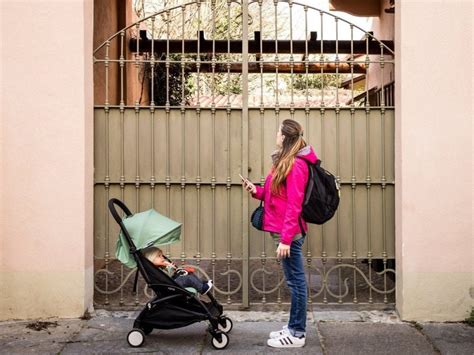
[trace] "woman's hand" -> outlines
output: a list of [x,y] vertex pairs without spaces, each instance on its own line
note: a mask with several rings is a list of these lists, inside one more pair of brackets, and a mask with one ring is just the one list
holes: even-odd
[[290,257],[290,246],[285,244],[283,244],[280,242],[276,250],[277,258],[281,259],[283,258]]
[[256,192],[256,187],[253,183],[248,180],[243,180],[242,183],[243,187],[249,192],[253,194],[257,193]]

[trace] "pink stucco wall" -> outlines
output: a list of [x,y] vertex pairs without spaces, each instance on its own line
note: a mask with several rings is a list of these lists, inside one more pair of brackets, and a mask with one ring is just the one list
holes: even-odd
[[474,287],[473,213],[472,157],[473,115],[473,4],[469,1],[421,1],[405,0],[396,2],[396,157],[396,213],[397,307],[403,319],[440,321],[451,320],[461,320],[467,317],[473,306]]
[[0,6],[1,26],[1,69],[0,168],[0,283],[0,319],[51,316],[80,316],[92,303],[93,277],[92,238],[93,168],[92,37],[93,1],[71,0],[67,1],[3,1]]

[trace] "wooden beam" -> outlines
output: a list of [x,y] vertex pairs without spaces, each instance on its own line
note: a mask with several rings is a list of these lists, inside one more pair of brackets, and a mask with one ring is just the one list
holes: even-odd
[[346,0],[329,0],[329,7],[330,11],[340,11],[348,13],[354,16],[367,17],[379,17],[381,10],[381,0],[366,0],[362,1]]
[[[336,46],[337,44],[339,54],[351,54],[351,40],[317,40],[317,34],[313,32],[308,40],[293,40],[293,54],[305,54],[306,42],[308,43],[308,54],[317,54],[321,53],[321,44],[323,49],[323,54],[331,54],[336,53]],[[154,47],[155,53],[167,53],[167,44],[169,41],[169,53],[181,53],[183,41],[184,43],[184,53],[197,53],[197,49],[198,41],[189,39],[171,39],[168,41],[164,39],[154,39]],[[248,40],[249,53],[256,54],[262,53],[267,54],[275,54],[276,40],[263,40],[260,42],[260,33],[255,32],[255,40]],[[215,40],[215,53],[242,53],[242,40],[223,40]],[[204,31],[199,32],[200,53],[212,53],[213,49],[213,41],[204,38]],[[140,35],[139,46],[140,52],[150,52],[152,40],[148,39],[145,31],[141,31]],[[366,54],[367,44],[365,40],[352,40],[354,54]],[[291,41],[287,40],[278,40],[278,54],[290,54],[291,45]],[[368,50],[370,54],[381,54],[380,44],[374,40],[369,40]],[[129,49],[133,52],[137,52],[137,39],[131,38],[129,41]],[[393,41],[381,41],[389,48],[393,50],[394,46]],[[262,48],[259,47],[262,41]],[[387,56],[387,49],[385,53]]]

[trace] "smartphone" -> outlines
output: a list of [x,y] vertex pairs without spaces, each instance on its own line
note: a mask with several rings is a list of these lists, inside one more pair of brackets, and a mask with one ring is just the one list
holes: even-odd
[[243,181],[248,181],[248,179],[243,177],[242,175],[238,174],[242,180]]

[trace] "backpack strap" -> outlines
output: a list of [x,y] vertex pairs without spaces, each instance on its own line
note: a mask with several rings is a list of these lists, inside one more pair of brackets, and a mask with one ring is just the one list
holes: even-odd
[[[305,194],[303,202],[303,206],[308,202],[309,196],[307,192],[308,188],[312,188],[312,184],[311,182],[313,175],[313,171],[309,162],[302,158],[297,156],[296,158],[302,159],[307,165],[308,169],[308,178],[307,185],[305,189]],[[305,236],[306,238],[306,233],[304,230],[302,222],[302,216],[300,215],[298,220],[301,232],[304,238]],[[319,166],[321,164],[321,160],[318,159],[315,164],[315,165]]]
[[302,219],[301,214],[299,218],[300,219],[298,219],[301,232],[301,234],[304,236],[302,237],[306,237],[306,232],[304,230],[302,222]]

